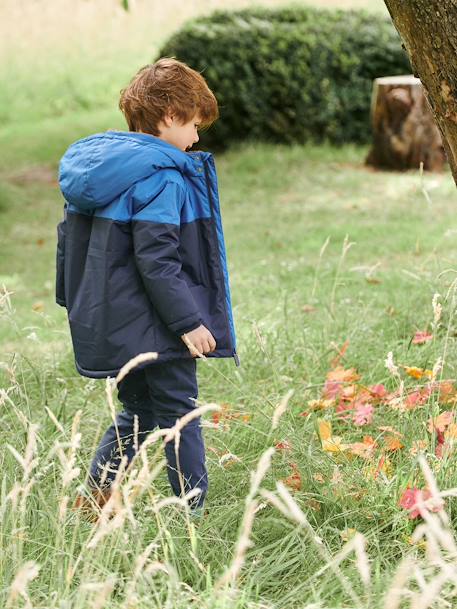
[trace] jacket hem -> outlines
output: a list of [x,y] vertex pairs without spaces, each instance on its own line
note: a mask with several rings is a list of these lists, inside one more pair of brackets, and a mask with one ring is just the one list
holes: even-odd
[[[139,370],[142,368],[172,361],[178,359],[200,359],[198,358],[193,358],[188,351],[187,353],[180,351],[171,351],[161,354],[159,353],[156,360],[146,362],[137,366],[134,370]],[[109,377],[115,378],[121,369],[125,362],[120,366],[116,368],[108,370],[94,370],[82,367],[75,359],[75,365],[79,374],[85,377],[97,379],[101,379]],[[233,358],[237,361],[234,351],[230,349],[220,349],[206,355],[207,358]]]

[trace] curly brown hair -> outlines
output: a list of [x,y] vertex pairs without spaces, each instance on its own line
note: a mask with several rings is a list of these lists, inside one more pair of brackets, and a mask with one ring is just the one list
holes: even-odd
[[125,117],[130,131],[140,131],[154,135],[159,135],[158,125],[168,112],[183,123],[190,121],[198,114],[200,118],[201,127],[209,127],[219,116],[217,101],[202,75],[184,63],[172,58],[161,58],[153,64],[146,65],[138,71],[128,86],[121,91],[119,106]]

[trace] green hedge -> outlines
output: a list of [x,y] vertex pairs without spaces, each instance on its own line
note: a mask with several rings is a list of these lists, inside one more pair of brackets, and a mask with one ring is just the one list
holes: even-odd
[[232,12],[218,11],[208,17],[192,20],[168,40],[158,56],[174,56],[202,72],[218,99],[222,118],[204,135],[203,143],[208,146],[224,146],[233,141],[256,139],[280,142],[330,141],[335,143],[368,141],[370,134],[369,112],[372,82],[375,77],[410,73],[411,69],[398,35],[389,19],[362,11],[325,10],[303,7],[272,10],[261,8]]

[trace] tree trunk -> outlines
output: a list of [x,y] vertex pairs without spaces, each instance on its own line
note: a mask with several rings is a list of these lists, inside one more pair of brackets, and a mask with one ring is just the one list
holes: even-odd
[[428,100],[443,137],[444,144],[455,182],[457,183],[457,15],[457,0],[384,0],[409,55],[415,76],[420,78],[426,92]]
[[374,82],[371,113],[373,133],[373,145],[366,162],[375,167],[400,170],[417,169],[422,162],[424,170],[441,171],[445,163],[445,156],[440,133],[426,101],[421,81],[412,75],[377,78]]

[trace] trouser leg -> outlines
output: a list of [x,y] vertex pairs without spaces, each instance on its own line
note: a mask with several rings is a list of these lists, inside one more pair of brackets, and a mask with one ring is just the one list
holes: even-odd
[[[102,487],[109,487],[115,478],[121,462],[122,456],[126,455],[127,461],[125,467],[130,463],[139,447],[156,425],[150,399],[148,386],[146,382],[144,370],[130,372],[120,384],[118,390],[118,398],[125,408],[116,415],[116,424],[112,424],[106,431],[99,444],[91,464],[89,480],[90,486],[97,487],[102,483]],[[135,414],[138,418],[138,431],[135,436]],[[105,477],[103,472],[104,467],[108,470]]]
[[[154,406],[154,415],[157,425],[161,428],[173,427],[178,419],[196,408],[195,400],[198,395],[198,390],[196,374],[196,361],[192,359],[183,359],[148,367],[145,371],[146,380]],[[176,439],[169,442],[165,445],[165,452],[167,460],[167,472],[169,481],[175,495],[179,496],[198,486],[200,494],[191,501],[191,507],[202,507],[206,496],[208,485],[208,479],[205,461],[205,449],[200,417],[189,422],[180,432],[178,449],[176,452]]]
[[[136,452],[134,432],[134,416],[138,415],[138,448],[157,424],[161,429],[173,427],[178,419],[196,407],[194,400],[198,395],[196,372],[196,363],[194,359],[183,359],[150,366],[138,371],[129,373],[119,386],[118,397],[125,409],[116,416],[116,425],[112,424],[105,433],[98,447],[90,468],[89,485],[99,487],[103,469],[108,461],[107,474],[103,486],[109,486],[115,478],[123,454],[127,457],[127,466],[133,458]],[[191,501],[191,507],[199,507],[203,506],[208,486],[208,480],[205,462],[205,450],[200,418],[194,419],[183,428],[180,433],[178,453],[175,448],[175,439],[165,444],[165,453],[167,461],[167,475],[174,494],[178,497],[196,487],[200,489],[200,494]],[[121,443],[121,451],[119,447],[119,439]]]

